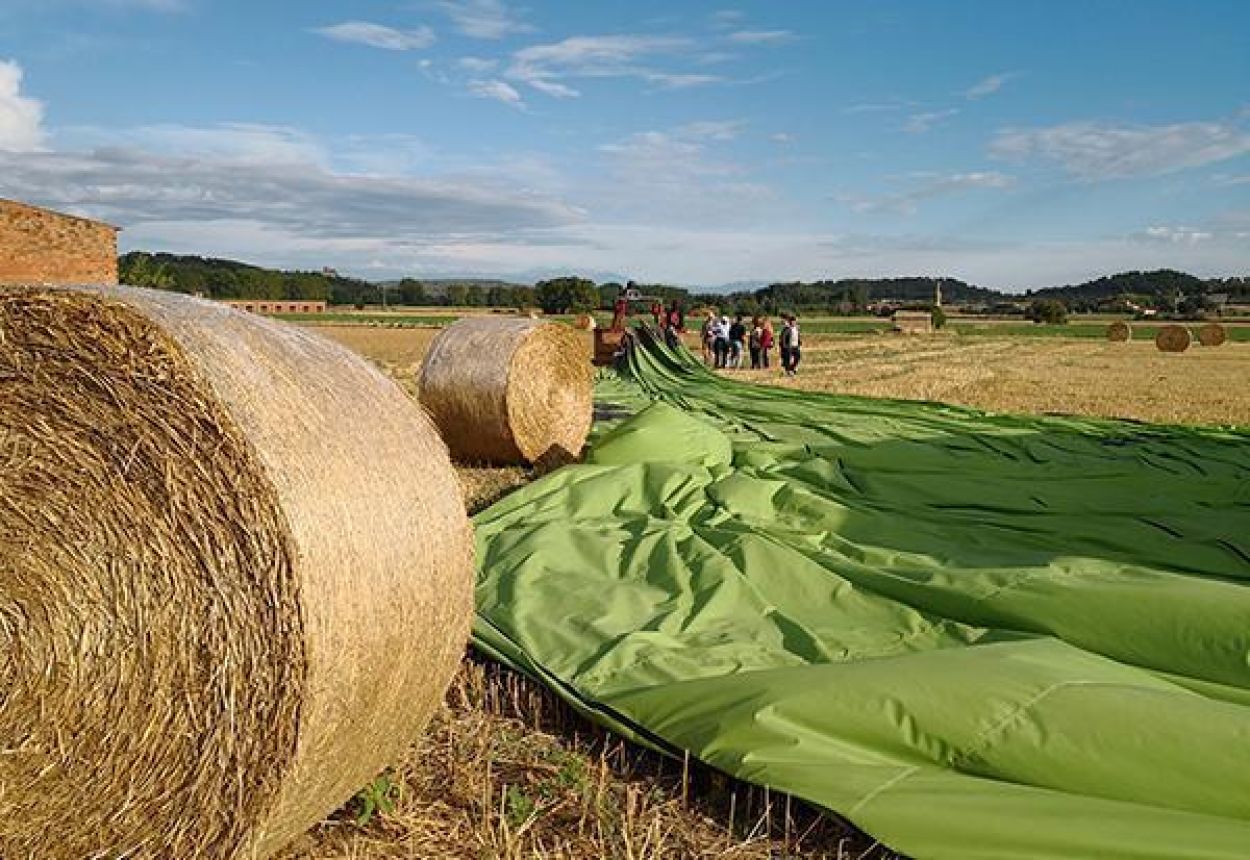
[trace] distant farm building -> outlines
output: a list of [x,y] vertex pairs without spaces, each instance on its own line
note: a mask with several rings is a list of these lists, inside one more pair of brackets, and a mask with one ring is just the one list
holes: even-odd
[[900,311],[895,312],[892,317],[894,331],[907,334],[926,334],[933,332],[932,315],[929,311]]
[[254,299],[252,300],[225,300],[223,303],[235,308],[249,312],[265,314],[320,314],[326,312],[326,301],[286,300],[268,300]]
[[0,285],[33,284],[54,285],[77,284],[114,284],[118,283],[117,227],[101,222],[0,198]]

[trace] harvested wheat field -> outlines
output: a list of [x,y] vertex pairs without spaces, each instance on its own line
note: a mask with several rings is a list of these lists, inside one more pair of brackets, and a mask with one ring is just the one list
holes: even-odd
[[806,335],[799,375],[788,379],[774,371],[734,373],[741,378],[808,390],[894,398],[944,401],[998,412],[1065,413],[1179,424],[1250,424],[1250,394],[1243,382],[1250,377],[1250,343],[1227,343],[1218,347],[1195,346],[1182,354],[1161,353],[1152,340],[1117,343],[1092,339],[996,337],[963,338],[953,335],[908,338],[881,336]]

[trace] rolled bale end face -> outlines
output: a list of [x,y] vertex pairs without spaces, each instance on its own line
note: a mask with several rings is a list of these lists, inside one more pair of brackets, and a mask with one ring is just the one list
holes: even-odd
[[1127,323],[1121,322],[1114,322],[1107,326],[1106,335],[1107,340],[1113,342],[1127,342],[1131,340],[1132,336],[1132,328]]
[[1227,340],[1227,331],[1225,327],[1218,323],[1209,323],[1200,327],[1198,334],[1198,339],[1200,344],[1207,347],[1223,345]]
[[1192,336],[1188,328],[1178,325],[1165,325],[1158,332],[1155,339],[1157,349],[1164,352],[1179,353],[1186,351],[1192,342]]
[[584,336],[567,326],[537,321],[478,317],[463,319],[446,328],[434,341],[423,365],[419,384],[421,401],[434,420],[456,460],[467,463],[556,465],[579,457],[593,418],[593,370]]
[[0,728],[0,857],[264,858],[333,810],[396,758],[436,708],[459,660],[471,611],[471,540],[446,450],[417,406],[363,361],[314,335],[273,321],[173,294],[121,288],[31,289],[0,292]]

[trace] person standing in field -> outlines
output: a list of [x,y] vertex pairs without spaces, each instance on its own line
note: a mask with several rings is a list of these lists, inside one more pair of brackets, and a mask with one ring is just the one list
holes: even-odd
[[801,338],[796,316],[791,314],[785,317],[786,321],[781,333],[781,350],[783,371],[790,376],[796,375],[801,356]]
[[723,316],[715,323],[714,334],[714,345],[715,367],[721,369],[727,366],[730,351],[729,338],[730,324],[727,316]]
[[762,336],[763,332],[761,317],[757,316],[753,319],[751,331],[748,336],[748,345],[750,357],[750,366],[753,370],[761,368]]
[[681,343],[681,335],[684,331],[684,316],[678,303],[674,301],[667,312],[665,334],[667,345],[675,350]]
[[772,324],[770,319],[766,318],[763,321],[761,333],[761,366],[764,370],[770,367],[770,353],[774,343],[774,334]]
[[708,310],[705,321],[701,331],[702,339],[703,356],[705,363],[709,366],[713,366],[715,358],[715,340],[716,318],[714,311]]
[[743,322],[743,316],[738,314],[729,330],[729,335],[731,362],[731,366],[736,369],[741,368],[742,364],[746,334],[746,327]]

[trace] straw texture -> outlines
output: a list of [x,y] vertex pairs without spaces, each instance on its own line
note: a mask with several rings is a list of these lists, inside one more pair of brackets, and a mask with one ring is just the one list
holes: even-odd
[[1158,332],[1155,339],[1156,346],[1160,351],[1178,353],[1186,351],[1192,342],[1192,335],[1187,327],[1172,324],[1163,326]]
[[580,330],[587,331],[593,330],[597,327],[597,323],[595,317],[588,313],[583,313],[578,315],[575,321],[575,327]]
[[462,319],[445,329],[435,340],[424,362],[420,380],[420,397],[450,447],[453,457],[463,462],[504,464],[561,461],[578,456],[584,444],[592,421],[593,374],[583,336],[567,326],[530,320],[479,317]]
[[0,293],[0,858],[264,858],[338,806],[397,755],[435,708],[462,650],[471,609],[471,538],[446,450],[418,407],[361,359],[301,329],[184,296],[123,288],[23,289]]
[[1225,343],[1227,339],[1227,332],[1224,326],[1218,323],[1208,323],[1199,328],[1198,335],[1199,342],[1204,346],[1219,346]]
[[1126,323],[1119,320],[1108,325],[1106,332],[1106,339],[1112,342],[1126,342],[1132,339],[1132,328]]

